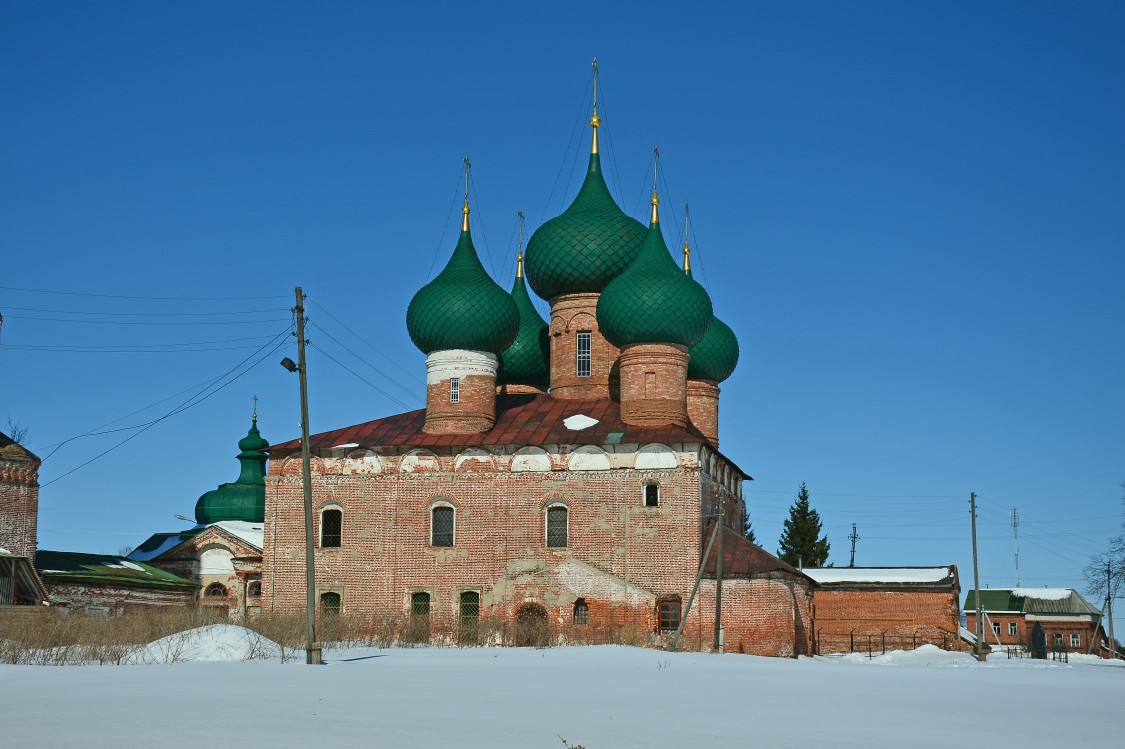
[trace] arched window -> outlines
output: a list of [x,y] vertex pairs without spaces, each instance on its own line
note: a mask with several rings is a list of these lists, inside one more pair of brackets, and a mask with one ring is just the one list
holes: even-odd
[[575,625],[584,625],[588,623],[588,606],[584,598],[579,597],[575,602],[573,609],[573,620]]
[[338,619],[341,609],[341,597],[339,593],[333,592],[325,592],[320,595],[320,600],[321,614],[324,619]]
[[247,595],[250,597],[261,597],[261,581],[256,580],[249,582],[247,589]]
[[477,644],[479,632],[480,598],[480,593],[473,591],[465,591],[460,594],[459,609],[459,639],[462,644]]
[[566,548],[568,544],[568,508],[563,504],[553,504],[547,507],[546,528],[546,545],[550,548]]
[[677,595],[672,596],[665,596],[657,599],[657,611],[659,632],[662,634],[674,634],[679,629],[681,613],[681,598]]
[[411,594],[411,606],[407,637],[409,642],[424,642],[428,640],[430,635],[430,616],[431,600],[429,592],[416,592]]
[[453,547],[455,542],[455,511],[453,507],[445,504],[434,506],[431,511],[431,545],[435,547]]
[[323,548],[337,548],[341,546],[342,536],[342,512],[340,509],[330,508],[322,511],[321,516],[321,523],[320,546]]
[[204,594],[207,597],[226,597],[228,594],[227,588],[220,583],[213,583],[208,585]]
[[659,497],[660,493],[659,482],[651,481],[643,484],[643,501],[644,507],[659,507]]

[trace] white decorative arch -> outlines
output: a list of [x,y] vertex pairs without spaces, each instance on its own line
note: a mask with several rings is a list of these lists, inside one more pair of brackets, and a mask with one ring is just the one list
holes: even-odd
[[438,457],[431,451],[424,449],[415,449],[403,456],[400,462],[400,471],[406,473],[434,471],[438,471],[440,467]]
[[383,460],[379,454],[373,450],[361,450],[352,451],[344,461],[343,472],[350,475],[361,474],[380,474],[383,470]]
[[518,449],[512,458],[511,472],[525,472],[550,471],[552,467],[550,456],[543,448],[530,446]]
[[607,453],[599,447],[587,445],[579,448],[572,453],[568,462],[568,469],[578,471],[607,470],[611,468],[610,459]]
[[486,450],[479,448],[467,448],[455,457],[454,466],[454,471],[477,471],[493,469],[495,468],[493,456]]
[[235,571],[233,563],[233,554],[229,548],[216,544],[206,546],[199,555],[198,562],[199,575],[233,575]]
[[677,454],[666,444],[654,443],[645,446],[636,454],[634,465],[635,469],[659,469],[678,468]]

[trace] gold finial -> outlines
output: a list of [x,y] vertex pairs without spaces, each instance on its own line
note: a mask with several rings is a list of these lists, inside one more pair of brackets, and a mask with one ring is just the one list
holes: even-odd
[[516,278],[519,279],[523,277],[523,255],[522,242],[524,226],[524,216],[522,209],[518,211],[519,233],[518,248],[517,263]]
[[685,237],[683,251],[683,270],[689,273],[691,269],[690,260],[689,233],[689,204],[685,200]]
[[597,132],[601,122],[597,112],[597,85],[598,73],[597,58],[595,57],[592,64],[593,70],[593,113],[590,120],[590,124],[593,130],[591,153],[595,154],[599,153],[598,132]]
[[253,409],[252,420],[256,422],[257,418],[257,407],[258,397],[256,394],[252,399],[254,403]]
[[659,200],[657,190],[657,178],[659,166],[659,151],[658,146],[654,146],[654,168],[653,193],[651,201],[652,209],[650,220],[651,223],[659,223],[658,210]]
[[464,203],[462,212],[463,214],[462,231],[465,232],[469,231],[469,215],[470,211],[469,204],[469,184],[471,164],[468,155],[463,158],[465,169],[465,186]]

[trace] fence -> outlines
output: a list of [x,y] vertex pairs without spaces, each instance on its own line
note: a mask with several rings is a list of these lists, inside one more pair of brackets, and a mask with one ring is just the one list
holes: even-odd
[[913,650],[927,643],[948,651],[959,651],[961,647],[959,637],[954,633],[948,631],[931,629],[924,631],[917,631],[909,635],[884,631],[876,632],[827,632],[823,630],[817,630],[815,644],[815,654],[821,655],[844,654],[848,653],[881,654],[896,650]]

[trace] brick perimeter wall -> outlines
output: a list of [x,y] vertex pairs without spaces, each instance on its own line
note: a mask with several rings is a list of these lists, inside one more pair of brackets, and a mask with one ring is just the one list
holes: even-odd
[[959,650],[959,591],[917,591],[819,588],[815,593],[815,637],[819,637],[820,653],[849,652],[854,634],[855,649],[867,651],[869,634],[875,646],[882,647],[882,635],[886,633],[888,649],[908,649],[913,645],[933,644]]

